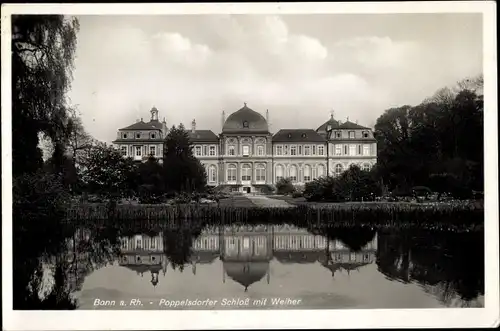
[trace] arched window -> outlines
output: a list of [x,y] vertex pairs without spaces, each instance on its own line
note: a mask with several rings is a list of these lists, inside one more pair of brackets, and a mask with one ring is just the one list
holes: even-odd
[[237,170],[235,165],[233,164],[229,164],[227,170],[227,181],[230,182],[235,182],[236,180],[237,174]]
[[217,181],[216,167],[213,165],[212,164],[209,168],[208,175],[209,182],[214,183]]
[[362,170],[365,171],[370,171],[371,166],[370,165],[369,163],[364,163],[362,166]]
[[292,182],[296,182],[297,180],[297,167],[295,165],[291,165],[289,169],[289,175],[291,176],[289,176]]
[[305,165],[303,170],[304,182],[309,182],[311,179],[311,167],[309,165]]
[[275,171],[276,175],[275,175],[276,177],[276,181],[278,181],[284,178],[284,170],[282,165],[277,165],[276,168],[276,173]]
[[342,165],[340,164],[336,164],[335,167],[335,175],[338,176],[342,173],[343,169]]
[[325,169],[324,165],[320,164],[321,165],[318,165],[317,169],[317,173],[318,177],[322,177],[325,176]]
[[251,166],[248,164],[244,164],[242,167],[242,171],[241,180],[244,181],[251,181]]
[[266,173],[265,175],[266,170],[265,165],[262,164],[258,164],[256,168],[256,181],[261,182],[265,182],[266,178]]

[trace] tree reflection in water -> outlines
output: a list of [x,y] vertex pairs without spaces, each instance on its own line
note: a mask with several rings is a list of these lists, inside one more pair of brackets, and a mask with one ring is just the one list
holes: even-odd
[[378,269],[389,279],[401,281],[405,283],[415,282],[421,285],[427,293],[434,295],[442,303],[447,306],[457,306],[468,307],[480,305],[476,300],[480,295],[484,295],[484,235],[480,233],[455,233],[435,231],[415,230],[411,231],[385,231],[379,232],[377,261]]
[[[322,265],[332,270],[332,275],[338,270],[350,271],[370,263],[372,259],[345,262],[343,257],[339,260],[330,252],[338,251],[355,252],[376,249],[376,262],[379,271],[389,279],[407,283],[415,283],[420,285],[424,291],[436,297],[443,305],[465,307],[482,306],[477,301],[478,296],[484,295],[484,264],[483,235],[479,233],[455,233],[432,231],[400,230],[396,231],[378,230],[368,227],[353,227],[309,231],[326,238],[326,247],[323,248],[324,254],[315,254]],[[134,238],[138,236],[160,238],[161,245],[159,253],[164,256],[171,268],[183,271],[187,263],[191,265],[196,275],[196,264],[212,263],[221,253],[200,249],[193,250],[194,242],[205,235],[215,238],[222,233],[220,227],[209,226],[204,228],[188,226],[173,228],[132,230],[125,232],[117,228],[96,228],[78,228],[66,240],[67,251],[53,259],[54,278],[52,290],[45,299],[47,305],[51,302],[65,302],[64,293],[80,291],[85,277],[95,270],[108,264],[123,256],[123,238]],[[161,268],[151,272],[153,286],[158,282],[157,274]],[[73,309],[68,300],[68,305],[60,305],[58,309]],[[346,248],[329,246],[334,242],[341,243]],[[146,253],[146,247],[140,247]],[[42,279],[40,274],[35,279]],[[309,257],[310,253],[301,255]],[[54,309],[52,305],[46,309]],[[282,253],[276,252],[277,256]]]

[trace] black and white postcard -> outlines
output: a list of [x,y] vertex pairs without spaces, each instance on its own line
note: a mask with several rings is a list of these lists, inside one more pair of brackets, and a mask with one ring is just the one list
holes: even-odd
[[2,4],[2,161],[3,313],[5,330],[33,330],[351,328],[498,327],[499,311],[496,4],[492,2],[429,2],[129,4]]

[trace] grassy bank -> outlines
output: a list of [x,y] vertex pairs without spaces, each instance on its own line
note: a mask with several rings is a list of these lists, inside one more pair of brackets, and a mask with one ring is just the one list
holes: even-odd
[[77,223],[97,221],[103,224],[128,224],[171,225],[175,226],[200,223],[221,224],[243,223],[252,224],[288,223],[304,226],[332,227],[343,226],[406,227],[431,228],[442,228],[460,230],[482,229],[484,222],[484,208],[473,204],[443,204],[439,205],[398,203],[350,203],[322,205],[318,204],[311,206],[302,204],[292,208],[273,208],[257,207],[252,204],[240,199],[237,203],[225,202],[219,205],[208,204],[170,205],[117,205],[115,210],[111,211],[106,204],[76,205],[69,209],[67,216],[68,221]]

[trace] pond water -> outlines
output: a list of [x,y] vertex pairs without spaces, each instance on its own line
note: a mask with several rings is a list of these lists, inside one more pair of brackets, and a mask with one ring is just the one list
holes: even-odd
[[245,226],[214,226],[156,229],[116,233],[79,228],[68,242],[70,267],[68,271],[69,284],[80,309],[316,309],[484,307],[484,270],[483,235],[479,233],[462,233],[404,230],[378,230],[370,228],[336,228],[316,230],[302,228],[291,225],[251,225]]

